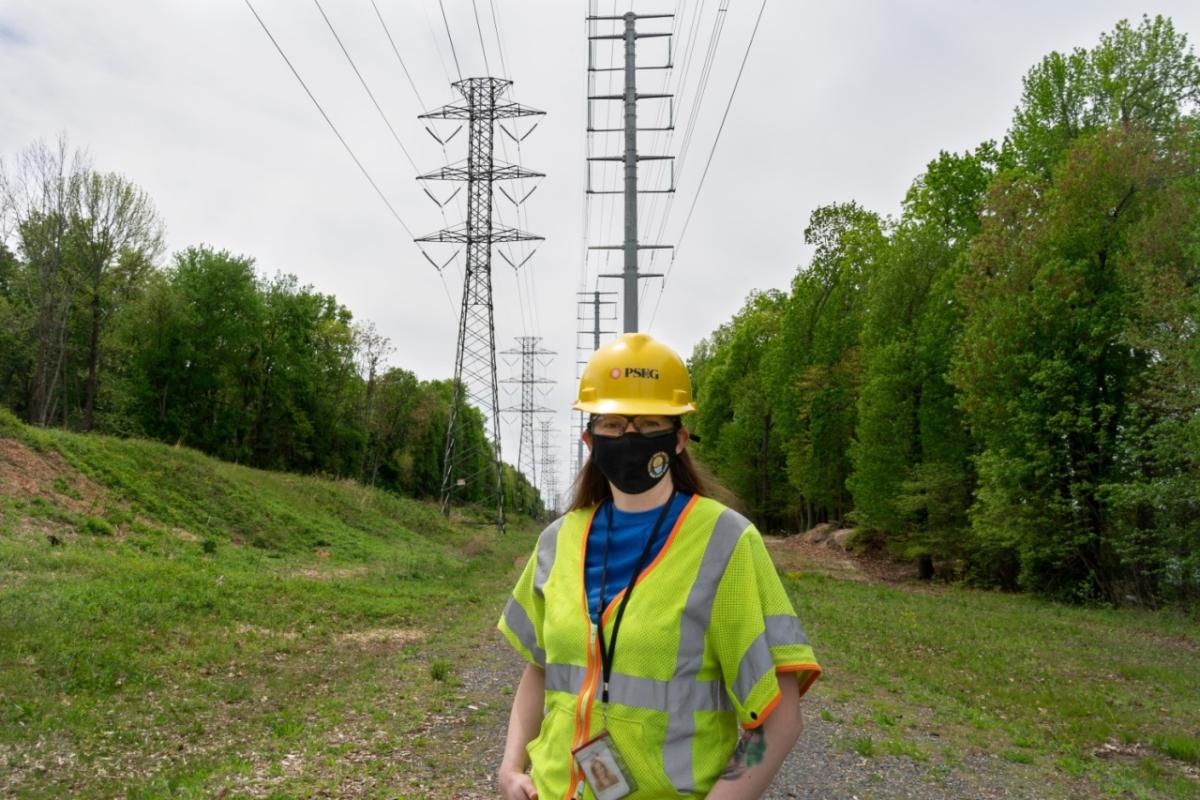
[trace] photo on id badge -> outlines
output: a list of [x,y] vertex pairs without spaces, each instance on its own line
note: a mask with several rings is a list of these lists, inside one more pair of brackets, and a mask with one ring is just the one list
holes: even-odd
[[576,749],[574,754],[577,763],[583,771],[588,785],[598,800],[619,800],[626,797],[633,792],[636,787],[632,779],[628,774],[612,746],[611,740],[606,733]]

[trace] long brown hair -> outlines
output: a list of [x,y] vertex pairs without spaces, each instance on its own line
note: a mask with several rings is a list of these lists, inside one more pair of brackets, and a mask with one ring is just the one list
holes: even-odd
[[[574,480],[572,488],[572,499],[567,511],[590,508],[612,497],[610,484],[590,457],[589,457]],[[708,486],[685,448],[683,451],[675,454],[671,461],[670,472],[675,489],[681,493],[703,495],[708,495]]]

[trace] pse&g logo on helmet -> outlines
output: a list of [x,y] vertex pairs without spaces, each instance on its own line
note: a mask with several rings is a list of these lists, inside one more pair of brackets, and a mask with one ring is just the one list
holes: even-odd
[[669,466],[670,459],[667,453],[659,451],[652,456],[648,463],[648,472],[651,477],[655,479],[661,478],[666,472]]
[[[623,375],[627,378],[632,377],[656,380],[659,380],[659,370],[651,368],[628,367],[624,369]],[[610,370],[610,378],[615,380],[622,378],[622,369],[615,367]]]

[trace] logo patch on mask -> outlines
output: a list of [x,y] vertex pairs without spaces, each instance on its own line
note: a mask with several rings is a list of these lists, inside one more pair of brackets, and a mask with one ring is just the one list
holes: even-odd
[[666,472],[669,466],[669,457],[667,453],[663,452],[659,452],[652,456],[648,463],[648,472],[651,477],[655,479],[661,478]]
[[655,380],[659,380],[659,373],[657,369],[645,368],[638,368],[630,367],[625,369],[625,377],[631,377],[646,378]]

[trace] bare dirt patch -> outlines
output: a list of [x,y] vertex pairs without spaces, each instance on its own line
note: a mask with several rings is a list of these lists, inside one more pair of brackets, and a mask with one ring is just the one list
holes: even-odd
[[1118,760],[1123,759],[1136,761],[1156,755],[1149,746],[1141,742],[1126,743],[1110,741],[1093,750],[1093,755],[1103,760]]
[[776,565],[782,572],[813,571],[851,580],[879,582],[893,584],[918,584],[915,566],[912,562],[897,561],[885,552],[873,550],[858,551],[844,548],[837,531],[830,526],[819,526],[808,533],[784,537],[768,536],[764,539]]
[[175,527],[171,531],[172,535],[182,541],[192,543],[196,543],[201,541],[200,537],[194,533],[182,528]]
[[424,632],[418,629],[410,628],[377,628],[349,632],[342,634],[337,637],[338,644],[343,646],[368,645],[377,645],[398,646],[423,641],[425,637]]
[[364,565],[357,567],[327,567],[319,568],[311,567],[300,569],[290,573],[289,576],[321,581],[365,576],[368,572],[368,567]]
[[23,443],[14,439],[0,438],[0,493],[27,499],[42,498],[76,513],[93,513],[106,499],[106,491],[68,463],[60,454],[53,452],[39,453]]
[[252,635],[264,638],[278,638],[290,641],[297,639],[299,634],[294,631],[286,630],[274,630],[252,624],[239,623],[235,629],[238,634],[243,636]]
[[[1146,743],[1140,742],[1127,743],[1111,740],[1092,751],[1092,755],[1099,759],[1109,761],[1117,761],[1138,762],[1144,759],[1160,759],[1164,757]],[[1190,779],[1200,782],[1200,767],[1189,763],[1171,759],[1175,766]]]
[[476,535],[461,545],[458,549],[460,554],[468,558],[474,558],[490,551],[492,545],[485,536]]
[[18,537],[26,539],[36,539],[53,541],[51,537],[57,539],[59,543],[67,541],[75,537],[75,527],[59,520],[44,518],[23,517],[17,522],[16,533]]

